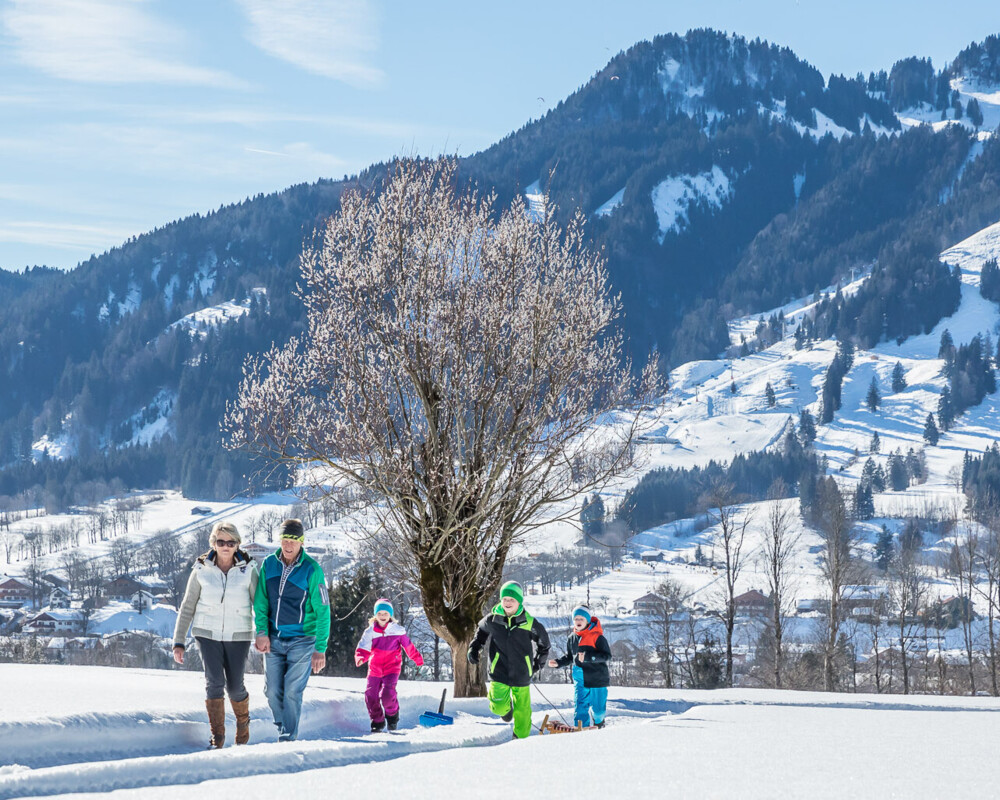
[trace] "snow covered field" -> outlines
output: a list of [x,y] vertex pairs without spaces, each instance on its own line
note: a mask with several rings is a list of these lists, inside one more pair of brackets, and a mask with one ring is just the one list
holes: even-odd
[[[510,726],[489,715],[484,699],[452,701],[447,710],[457,718],[454,726],[425,729],[415,725],[419,712],[436,706],[441,684],[401,682],[402,721],[399,734],[368,735],[361,679],[312,678],[307,689],[302,741],[276,744],[259,676],[248,676],[252,715],[251,745],[207,752],[202,679],[198,673],[0,664],[0,683],[5,687],[0,735],[0,798],[78,793],[147,798],[221,798],[366,796],[373,790],[420,798],[563,796],[569,793],[600,797],[839,798],[850,796],[930,798],[995,795],[1000,768],[993,745],[1000,707],[996,699],[822,694],[756,690],[684,691],[612,688],[606,730],[510,742]],[[565,717],[571,715],[572,686],[554,683],[541,689]],[[533,692],[536,725],[545,713],[544,700]]]

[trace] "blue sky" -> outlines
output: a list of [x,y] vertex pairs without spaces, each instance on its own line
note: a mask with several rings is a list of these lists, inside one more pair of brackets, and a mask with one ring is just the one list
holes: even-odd
[[939,68],[969,42],[1000,31],[1000,4],[993,0],[966,0],[958,8],[921,0],[882,2],[847,0],[689,0],[482,2],[371,0],[0,0],[0,267],[17,270],[33,263],[68,268],[131,237],[186,215],[321,177],[339,177],[398,154],[473,153],[539,115],[583,84],[619,50],[660,33],[712,27],[789,46],[826,75],[886,68],[907,55],[931,56]]

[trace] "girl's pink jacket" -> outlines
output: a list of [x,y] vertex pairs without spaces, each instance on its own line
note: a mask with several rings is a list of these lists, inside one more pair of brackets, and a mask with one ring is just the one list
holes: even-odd
[[391,620],[384,629],[375,621],[366,630],[357,646],[355,657],[363,662],[369,662],[369,675],[379,677],[390,674],[398,674],[402,669],[402,650],[420,667],[423,663],[423,658],[408,636],[403,626]]

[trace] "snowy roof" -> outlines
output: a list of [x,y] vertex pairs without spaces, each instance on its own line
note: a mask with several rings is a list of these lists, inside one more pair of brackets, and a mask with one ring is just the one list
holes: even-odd
[[129,604],[119,603],[112,603],[94,613],[89,628],[91,633],[100,635],[123,631],[146,631],[156,633],[162,636],[171,636],[176,623],[177,611],[173,607],[161,604],[154,604],[140,613]]
[[81,610],[77,609],[69,609],[51,608],[44,610],[32,618],[31,622],[46,619],[50,619],[54,621],[81,621],[83,617]]

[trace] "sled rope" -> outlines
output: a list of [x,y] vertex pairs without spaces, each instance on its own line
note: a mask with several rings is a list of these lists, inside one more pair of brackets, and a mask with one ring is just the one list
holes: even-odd
[[540,690],[539,686],[536,682],[535,688],[542,697],[549,705],[559,716],[562,720],[567,726],[572,727],[566,719],[561,712],[544,693]]

